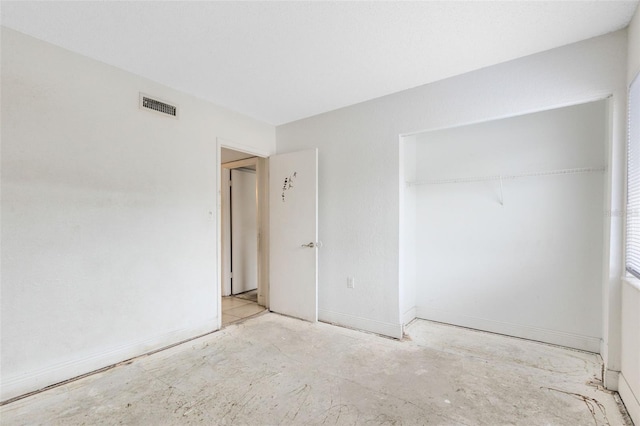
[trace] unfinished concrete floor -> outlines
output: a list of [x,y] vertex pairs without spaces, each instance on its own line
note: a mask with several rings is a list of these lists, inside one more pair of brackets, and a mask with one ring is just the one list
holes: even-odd
[[399,341],[320,323],[313,324],[269,313],[230,326],[210,335],[83,379],[4,406],[1,411],[3,425],[30,424],[134,424],[138,425],[199,424],[241,425],[330,424],[537,425],[625,425],[625,418],[616,402],[616,396],[598,387],[601,364],[597,355],[419,320],[408,326],[408,339]]

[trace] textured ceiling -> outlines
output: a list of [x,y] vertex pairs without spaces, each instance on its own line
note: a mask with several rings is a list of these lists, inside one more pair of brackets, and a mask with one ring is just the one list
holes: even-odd
[[1,21],[3,25],[273,124],[281,124],[428,83],[455,75],[624,28],[629,23],[638,1],[600,1],[330,2],[142,2],[107,1],[97,2],[1,2]]

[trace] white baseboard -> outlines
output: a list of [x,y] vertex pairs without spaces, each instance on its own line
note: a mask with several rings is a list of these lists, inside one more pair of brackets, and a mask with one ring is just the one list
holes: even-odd
[[414,306],[405,312],[402,317],[403,325],[406,325],[416,318],[416,307]]
[[7,374],[3,371],[1,386],[0,401],[6,401],[13,398],[92,372],[173,344],[216,330],[218,326],[218,318],[214,317],[196,326],[172,330],[158,335],[136,341],[132,341],[118,346],[101,350],[89,355],[78,358],[71,358],[65,361],[28,371]]
[[618,391],[621,398],[631,418],[636,425],[640,425],[640,400],[639,402],[640,395],[635,395],[632,390],[624,376],[624,372],[619,375]]
[[370,332],[399,339],[402,338],[402,324],[396,324],[383,322],[355,316],[326,310],[319,309],[318,314],[320,321],[334,324],[346,327]]
[[416,315],[418,318],[486,331],[501,334],[537,341],[558,345],[590,352],[599,353],[601,342],[601,338],[581,335],[517,324],[507,323],[499,321],[474,317],[418,306],[416,310]]
[[618,391],[619,380],[620,372],[618,371],[607,369],[605,367],[604,371],[603,384],[606,389],[613,391]]

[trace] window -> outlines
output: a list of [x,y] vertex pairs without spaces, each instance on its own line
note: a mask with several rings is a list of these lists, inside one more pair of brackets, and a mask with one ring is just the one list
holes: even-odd
[[638,278],[640,278],[640,75],[638,75],[632,83],[629,90],[628,105],[628,135],[627,158],[627,202],[626,215],[627,219],[626,238],[626,270]]

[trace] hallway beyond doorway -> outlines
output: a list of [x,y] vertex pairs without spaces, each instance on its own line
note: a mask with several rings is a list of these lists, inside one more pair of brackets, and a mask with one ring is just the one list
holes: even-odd
[[265,310],[263,306],[258,305],[257,300],[257,290],[258,289],[232,296],[222,297],[222,325],[225,326],[245,318],[252,316]]

